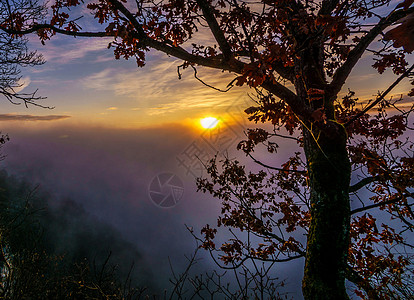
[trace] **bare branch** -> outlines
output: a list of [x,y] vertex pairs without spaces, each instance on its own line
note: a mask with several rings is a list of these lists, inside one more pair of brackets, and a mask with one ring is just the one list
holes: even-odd
[[350,215],[352,215],[356,213],[368,210],[385,205],[390,204],[396,203],[402,200],[402,197],[400,197],[386,201],[384,201],[370,205],[366,206],[356,209],[352,210],[350,213]]
[[396,86],[405,78],[409,76],[411,72],[414,68],[413,64],[409,69],[397,78],[394,82],[394,83],[389,86],[386,91],[385,91],[374,101],[363,110],[354,116],[344,124],[345,127],[349,126],[349,125],[362,116],[366,113],[385,98],[390,91]]
[[224,90],[215,87],[207,83],[200,78],[198,77],[197,73],[197,69],[192,65],[190,66],[193,68],[194,74],[195,79],[196,79],[204,85],[217,91],[222,92],[224,93],[229,91],[230,89],[234,87],[234,85],[233,84],[236,79],[236,78],[234,79],[228,84],[226,89]]
[[24,35],[37,32],[40,30],[45,29],[49,29],[54,31],[60,34],[77,37],[77,36],[82,37],[97,37],[114,36],[113,34],[106,32],[82,32],[68,31],[49,24],[35,24],[30,27],[30,28],[23,30],[17,30],[8,28],[3,25],[0,25],[0,30],[1,30],[9,34],[22,35]]
[[303,253],[293,256],[289,256],[285,258],[280,259],[276,258],[270,258],[266,259],[258,257],[250,256],[245,256],[250,259],[257,260],[265,262],[276,262],[274,263],[282,262],[286,262],[294,260],[300,258],[305,257],[306,253],[305,252],[301,252]]
[[256,163],[266,168],[273,170],[281,171],[286,172],[298,173],[305,174],[307,173],[307,171],[301,170],[288,170],[281,168],[274,167],[267,165],[256,159],[250,154],[247,155]]
[[380,177],[376,176],[374,177],[368,177],[364,178],[357,183],[351,186],[350,185],[349,192],[351,193],[355,192],[367,185],[380,179],[378,178]]

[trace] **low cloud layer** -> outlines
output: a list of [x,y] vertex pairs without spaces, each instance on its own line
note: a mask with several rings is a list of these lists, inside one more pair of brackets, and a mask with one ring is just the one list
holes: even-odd
[[66,119],[71,117],[72,116],[64,115],[50,115],[40,116],[36,115],[18,114],[0,114],[0,121],[53,121]]
[[[185,159],[189,151],[207,149],[208,145],[204,143],[209,137],[205,134],[195,134],[194,131],[181,125],[171,125],[159,128],[132,130],[56,126],[48,129],[29,130],[12,125],[1,130],[8,133],[12,140],[2,148],[7,156],[2,165],[12,174],[25,177],[34,184],[39,184],[52,195],[56,202],[51,204],[59,206],[68,198],[73,200],[93,218],[109,224],[122,234],[123,239],[136,247],[140,255],[137,266],[138,275],[156,278],[159,291],[168,288],[168,278],[172,276],[169,261],[173,263],[174,271],[180,273],[188,265],[184,255],[190,255],[196,248],[195,241],[186,229],[184,224],[194,228],[195,234],[207,223],[215,226],[217,217],[220,212],[220,202],[208,195],[196,192],[195,180],[184,166],[190,161],[179,162]],[[175,173],[182,180],[184,187],[184,194],[176,206],[169,208],[162,208],[153,203],[149,194],[150,184],[154,178],[165,172]],[[295,299],[300,299],[300,279],[302,275],[302,260],[291,264],[281,264],[274,269],[279,279],[288,279],[289,291]],[[213,263],[206,252],[201,252],[202,260],[197,264],[194,274],[200,274],[213,268]],[[245,155],[229,150],[230,157],[236,156],[243,161]],[[272,163],[279,165],[280,153],[276,162],[273,156]],[[240,128],[239,139],[243,136]],[[144,273],[149,269],[151,274]],[[230,146],[235,148],[235,143]]]

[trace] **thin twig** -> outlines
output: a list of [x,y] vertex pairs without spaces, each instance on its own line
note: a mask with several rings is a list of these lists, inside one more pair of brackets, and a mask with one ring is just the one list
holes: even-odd
[[410,68],[394,81],[394,83],[389,86],[386,91],[385,91],[373,102],[369,105],[363,110],[354,116],[343,125],[347,127],[356,120],[362,116],[376,105],[385,98],[385,97],[394,87],[400,83],[400,81],[409,76],[411,72],[414,68],[413,64]]

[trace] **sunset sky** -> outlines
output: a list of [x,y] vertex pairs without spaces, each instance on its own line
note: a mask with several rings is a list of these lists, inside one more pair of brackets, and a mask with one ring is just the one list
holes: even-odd
[[[24,73],[24,82],[29,85],[23,91],[32,91],[38,88],[41,95],[47,97],[41,104],[55,107],[52,111],[32,107],[28,109],[2,102],[2,113],[69,116],[71,120],[65,120],[67,124],[81,123],[87,125],[95,125],[122,128],[138,128],[162,125],[168,123],[177,123],[191,125],[199,118],[210,115],[222,115],[231,107],[241,103],[241,97],[246,95],[247,88],[235,88],[227,93],[222,93],[206,87],[193,78],[193,70],[184,70],[180,81],[176,70],[180,62],[163,54],[152,52],[148,55],[147,65],[143,68],[137,68],[135,61],[115,60],[112,51],[106,48],[110,40],[96,39],[57,37],[42,47],[35,39],[32,44],[42,53],[47,61],[45,65],[31,69],[26,69]],[[234,76],[220,71],[199,68],[198,75],[210,85],[224,89]]]
[[[164,125],[168,123],[177,123],[191,127],[197,124],[199,118],[211,115],[223,117],[227,114],[235,111],[240,115],[241,108],[249,104],[245,95],[252,90],[246,87],[235,87],[225,94],[206,87],[195,79],[191,69],[183,70],[182,79],[178,80],[177,67],[181,62],[164,54],[151,51],[147,56],[147,65],[138,69],[134,60],[115,60],[112,51],[106,48],[111,39],[76,38],[56,36],[43,47],[34,35],[30,44],[32,49],[36,49],[45,56],[47,63],[38,67],[25,69],[23,73],[25,86],[24,92],[31,92],[39,88],[39,94],[48,98],[40,102],[44,105],[56,107],[51,111],[34,107],[26,108],[22,105],[16,106],[5,102],[1,102],[2,113],[30,115],[57,115],[67,119],[58,122],[64,124],[77,124],[99,126],[114,128],[144,128]],[[379,91],[383,90],[396,78],[389,72],[380,76],[371,66],[373,64],[372,55],[366,54],[358,64],[343,90],[354,89],[360,99],[369,99]],[[218,88],[225,89],[228,83],[235,77],[231,74],[199,67],[197,75],[207,83]],[[408,91],[409,81],[404,81],[391,93],[397,95]],[[199,39],[209,40],[208,34],[204,33]]]

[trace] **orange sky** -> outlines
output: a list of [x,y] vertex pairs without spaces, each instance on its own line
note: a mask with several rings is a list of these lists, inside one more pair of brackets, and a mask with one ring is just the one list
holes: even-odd
[[[56,107],[52,110],[12,105],[6,101],[0,102],[2,113],[22,115],[57,115],[70,117],[56,121],[62,124],[72,124],[124,128],[140,128],[158,126],[170,123],[178,123],[197,127],[199,119],[206,116],[220,117],[229,121],[235,118],[243,118],[242,109],[254,104],[246,94],[254,91],[246,87],[235,87],[225,94],[207,87],[196,80],[191,69],[183,70],[182,79],[178,79],[177,68],[181,61],[151,50],[147,58],[147,65],[143,68],[137,68],[134,60],[115,60],[112,51],[107,49],[108,39],[98,39],[76,38],[56,36],[44,46],[33,36],[30,46],[39,50],[45,57],[47,61],[43,66],[25,69],[22,74],[26,87],[22,92],[31,92],[38,88],[41,95],[47,97],[41,104]],[[379,91],[385,90],[396,77],[390,72],[380,75],[372,67],[372,57],[366,54],[356,66],[343,90],[354,89],[360,99],[369,99]],[[210,85],[224,89],[235,75],[205,68],[198,68],[198,76]],[[410,88],[407,79],[391,93],[396,95],[407,92]],[[30,126],[38,126],[40,122],[30,121]]]

